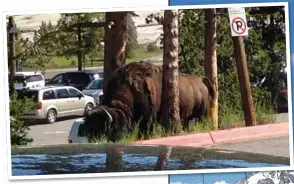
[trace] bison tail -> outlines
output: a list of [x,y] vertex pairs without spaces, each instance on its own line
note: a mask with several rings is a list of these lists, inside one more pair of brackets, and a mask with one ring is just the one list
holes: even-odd
[[207,87],[210,95],[213,99],[215,96],[215,92],[213,87],[210,81],[207,77],[204,77],[202,80],[202,81]]

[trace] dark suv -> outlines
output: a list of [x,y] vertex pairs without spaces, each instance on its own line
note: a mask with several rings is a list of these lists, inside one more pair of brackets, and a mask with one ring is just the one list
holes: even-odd
[[85,89],[92,81],[99,78],[103,78],[103,72],[93,71],[76,71],[74,72],[66,72],[58,74],[48,81],[46,82],[46,86],[54,86],[59,85],[72,86],[80,90],[81,91]]

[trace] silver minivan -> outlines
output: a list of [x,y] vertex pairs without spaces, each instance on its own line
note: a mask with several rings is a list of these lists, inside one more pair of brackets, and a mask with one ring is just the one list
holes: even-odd
[[96,103],[93,97],[86,95],[77,89],[73,87],[69,86],[44,86],[46,87],[36,89],[32,89],[25,91],[22,95],[32,99],[39,104],[35,110],[24,111],[24,120],[46,120],[47,123],[54,123],[59,117],[63,117],[77,115],[83,115],[86,111],[90,110],[95,107]]

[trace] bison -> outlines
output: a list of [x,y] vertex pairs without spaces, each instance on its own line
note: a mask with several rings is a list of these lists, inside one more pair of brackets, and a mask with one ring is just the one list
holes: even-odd
[[[152,122],[156,116],[152,119],[149,119],[151,114],[157,111],[150,103],[150,98],[155,92],[149,90],[154,90],[156,89],[153,84],[151,79],[153,76],[153,71],[150,71],[150,79],[140,80],[143,76],[140,75],[146,71],[134,70],[129,71],[130,68],[134,68],[132,64],[119,67],[112,75],[107,86],[105,94],[100,105],[96,107],[85,116],[85,123],[88,128],[88,132],[93,136],[99,136],[105,132],[106,130],[108,139],[114,142],[119,140],[129,132],[133,130],[135,125],[133,122],[140,122],[139,127],[141,133],[147,132]],[[148,67],[143,67],[140,69],[147,68]]]
[[[84,123],[88,125],[88,129],[97,134],[101,134],[104,130],[108,132],[109,140],[116,142],[129,132],[133,130],[135,123],[139,123],[139,130],[140,134],[145,136],[152,131],[154,121],[160,121],[161,115],[161,106],[162,87],[162,68],[155,65],[149,62],[135,62],[121,67],[114,72],[110,79],[101,105],[96,107],[86,116]],[[208,110],[210,109],[211,99],[214,95],[214,91],[210,82],[207,78],[200,79],[201,77],[194,75],[180,73],[179,76],[180,100],[179,104],[180,108],[180,114],[183,121],[183,125],[184,129],[187,129],[189,120],[193,118],[201,119],[201,117],[208,115]],[[104,121],[108,122],[105,125]]]

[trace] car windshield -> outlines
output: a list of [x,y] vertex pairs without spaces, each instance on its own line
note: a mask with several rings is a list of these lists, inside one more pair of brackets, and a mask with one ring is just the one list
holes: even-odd
[[103,81],[101,80],[96,80],[92,82],[86,89],[102,89],[103,87]]

